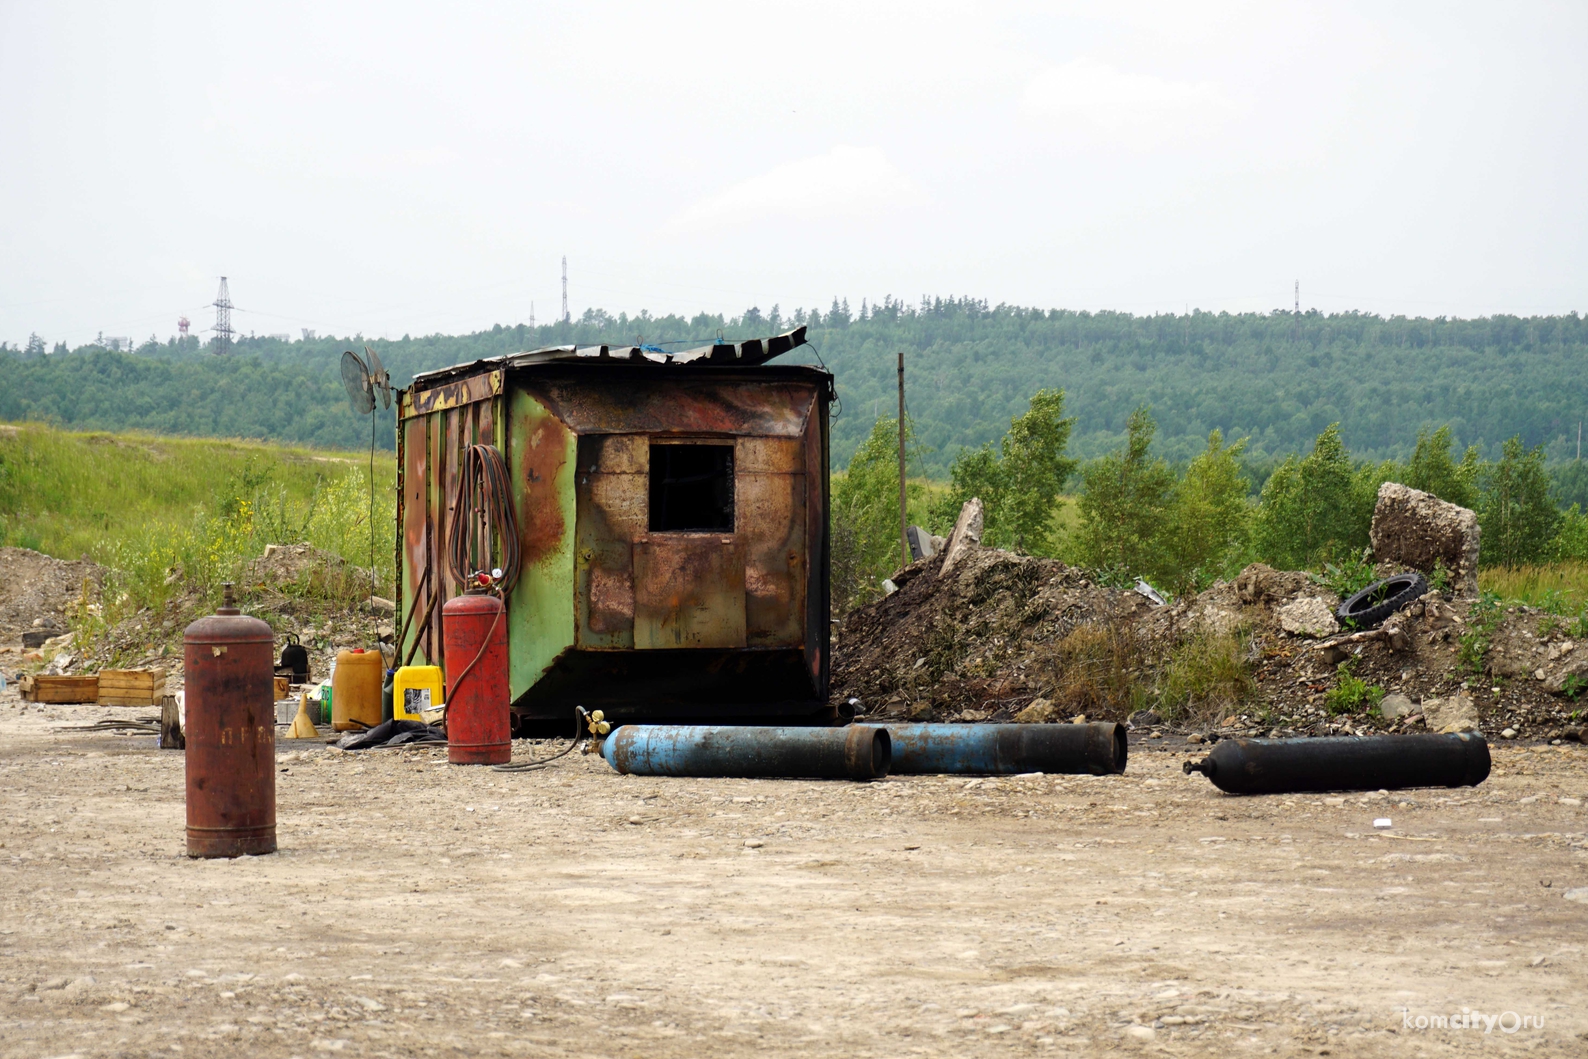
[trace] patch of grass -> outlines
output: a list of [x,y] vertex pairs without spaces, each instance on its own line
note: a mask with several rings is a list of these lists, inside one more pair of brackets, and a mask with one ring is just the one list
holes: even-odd
[[1247,637],[1240,631],[1200,630],[1174,648],[1159,677],[1159,710],[1168,719],[1187,717],[1208,720],[1252,699],[1256,684],[1246,661]]
[[1330,714],[1356,714],[1377,706],[1384,699],[1385,691],[1381,686],[1369,684],[1351,672],[1355,659],[1348,659],[1337,666],[1337,686],[1325,694],[1325,706]]
[[0,543],[23,546],[68,560],[86,556],[108,568],[102,598],[77,608],[74,624],[86,642],[127,616],[145,610],[158,614],[172,599],[198,590],[210,603],[219,599],[221,581],[237,581],[246,598],[246,565],[270,544],[307,543],[345,560],[304,577],[301,583],[268,585],[273,593],[312,599],[335,608],[367,595],[372,545],[377,586],[390,588],[395,540],[395,465],[391,454],[376,453],[373,519],[367,454],[318,452],[251,442],[65,432],[33,423],[0,428]]
[[1487,568],[1479,571],[1479,589],[1509,603],[1518,603],[1574,617],[1588,607],[1588,563],[1574,560],[1545,565]]

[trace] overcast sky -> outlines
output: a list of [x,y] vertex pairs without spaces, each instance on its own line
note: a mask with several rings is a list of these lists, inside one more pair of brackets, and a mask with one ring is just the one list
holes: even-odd
[[82,4],[0,1],[0,339],[88,342],[98,334],[167,337],[182,313],[208,328],[219,276],[228,275],[240,330],[382,334],[458,332],[557,316],[562,255],[568,255],[571,311],[728,312],[951,294],[1036,306],[1159,312],[1288,309],[1297,278],[1304,307],[1433,316],[1588,310],[1588,4],[1037,3],[662,3]]

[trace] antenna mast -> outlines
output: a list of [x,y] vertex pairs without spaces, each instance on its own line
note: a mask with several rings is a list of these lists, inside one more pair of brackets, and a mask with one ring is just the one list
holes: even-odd
[[214,353],[223,355],[230,352],[234,333],[231,323],[231,313],[233,306],[229,296],[227,277],[222,276],[216,300],[213,304],[216,309],[216,321],[214,329]]
[[567,284],[567,260],[565,255],[562,259],[562,323],[570,323],[570,318],[568,305]]

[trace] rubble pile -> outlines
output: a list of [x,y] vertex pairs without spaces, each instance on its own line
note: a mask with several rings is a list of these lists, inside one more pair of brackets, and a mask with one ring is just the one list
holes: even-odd
[[0,643],[18,644],[23,634],[37,630],[56,630],[64,632],[69,626],[71,609],[83,599],[86,581],[90,598],[96,596],[103,577],[103,570],[90,560],[65,561],[22,547],[0,547]]
[[[1460,593],[1469,569],[1452,562],[1454,591],[1430,591],[1372,630],[1341,629],[1335,615],[1341,599],[1309,574],[1253,564],[1233,580],[1159,607],[1136,591],[1104,588],[1064,563],[970,545],[945,575],[941,555],[919,560],[892,578],[899,590],[849,614],[836,632],[833,660],[833,699],[868,717],[944,721],[1063,720],[1083,711],[1092,719],[1127,720],[1193,733],[1215,730],[1278,735],[1481,730],[1492,737],[1583,740],[1588,694],[1588,634],[1576,622],[1524,606],[1501,608]],[[1193,708],[1166,706],[1161,699],[1168,665],[1208,636],[1223,636],[1251,678],[1244,693]],[[1113,698],[1077,699],[1073,669],[1078,665],[1114,666],[1132,690]],[[1385,561],[1378,574],[1387,578],[1408,568]]]

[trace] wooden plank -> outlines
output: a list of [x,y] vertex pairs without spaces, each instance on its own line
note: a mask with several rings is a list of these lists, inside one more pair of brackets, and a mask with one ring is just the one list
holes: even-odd
[[98,698],[98,676],[69,676],[37,674],[25,676],[19,686],[24,699],[34,702],[56,704],[95,703]]
[[134,670],[130,671],[102,670],[98,675],[101,687],[107,686],[140,689],[150,689],[164,684],[166,675],[163,670]]
[[98,675],[97,703],[106,706],[147,706],[158,705],[163,697],[166,672],[162,669],[139,669],[135,670],[102,670]]

